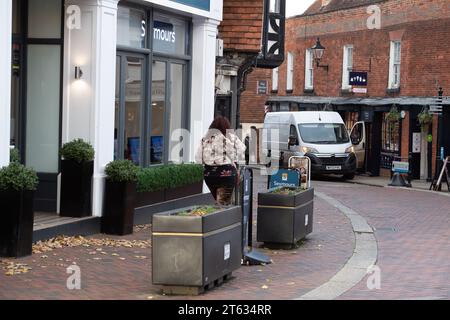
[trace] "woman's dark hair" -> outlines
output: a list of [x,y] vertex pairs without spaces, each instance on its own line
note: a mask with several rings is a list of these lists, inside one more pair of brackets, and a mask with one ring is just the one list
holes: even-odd
[[226,117],[221,116],[217,116],[211,124],[209,128],[210,129],[214,129],[219,130],[225,137],[228,130],[231,128],[231,125],[229,121]]

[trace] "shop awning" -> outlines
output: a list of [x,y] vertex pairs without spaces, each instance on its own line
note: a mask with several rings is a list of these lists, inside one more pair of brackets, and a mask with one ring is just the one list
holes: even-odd
[[[313,104],[349,105],[363,105],[374,106],[399,105],[407,105],[409,106],[414,105],[421,106],[438,104],[437,101],[437,97],[404,97],[386,98],[382,97],[378,98],[362,98],[330,97],[295,96],[273,96],[266,101],[270,102],[285,102],[290,103]],[[450,97],[444,97],[442,103],[444,105],[450,105]]]

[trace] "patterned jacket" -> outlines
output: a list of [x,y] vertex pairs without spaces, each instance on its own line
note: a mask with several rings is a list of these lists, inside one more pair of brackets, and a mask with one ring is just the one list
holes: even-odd
[[209,130],[202,140],[195,157],[196,163],[213,166],[229,165],[235,163],[242,163],[245,159],[246,146],[234,133],[227,133],[227,138],[218,130]]

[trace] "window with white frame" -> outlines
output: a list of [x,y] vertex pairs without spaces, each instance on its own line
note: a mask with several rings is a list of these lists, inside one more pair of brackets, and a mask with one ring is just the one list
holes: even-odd
[[272,72],[272,91],[278,91],[278,84],[279,70],[278,68],[274,68]]
[[351,87],[349,83],[350,72],[352,71],[353,67],[353,45],[346,45],[345,47],[344,45],[343,62],[343,69],[342,76],[343,74],[342,83],[342,89],[350,89]]
[[287,74],[286,91],[292,91],[293,89],[293,79],[294,67],[293,54],[289,52],[288,54],[287,65]]
[[312,90],[314,86],[314,64],[313,53],[311,49],[307,49],[306,51],[305,60],[305,89],[310,90]]
[[400,87],[401,65],[401,42],[399,41],[391,41],[390,50],[390,54],[389,77],[389,89],[396,89]]

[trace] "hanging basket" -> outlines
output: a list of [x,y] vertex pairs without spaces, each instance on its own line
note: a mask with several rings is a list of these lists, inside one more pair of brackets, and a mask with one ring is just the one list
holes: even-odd
[[399,122],[401,118],[401,114],[400,113],[396,107],[393,107],[386,116],[386,121],[393,123],[398,122]]

